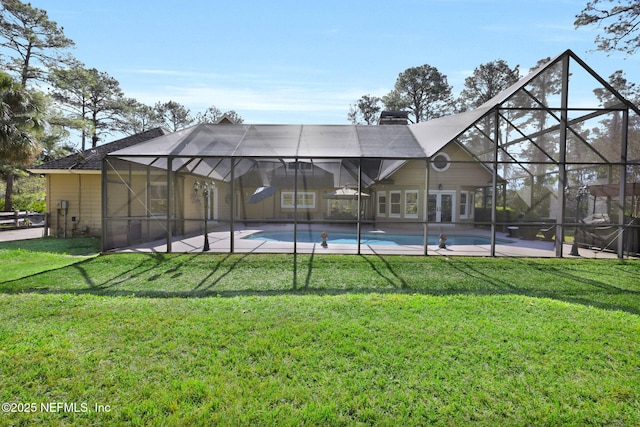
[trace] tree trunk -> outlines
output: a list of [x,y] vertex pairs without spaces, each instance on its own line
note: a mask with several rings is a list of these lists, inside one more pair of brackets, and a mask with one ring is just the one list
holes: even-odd
[[12,200],[13,189],[14,179],[14,174],[11,172],[7,172],[6,177],[6,181],[5,202],[4,211],[13,211]]

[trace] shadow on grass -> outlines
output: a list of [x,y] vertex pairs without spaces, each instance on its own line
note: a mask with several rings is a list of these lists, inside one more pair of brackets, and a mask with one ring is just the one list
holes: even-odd
[[[495,259],[475,259],[471,257],[406,257],[374,255],[360,256],[316,256],[315,251],[306,255],[202,254],[174,254],[154,253],[138,254],[126,258],[127,262],[120,262],[118,253],[80,261],[72,265],[0,284],[0,292],[8,294],[22,293],[115,296],[132,296],[148,298],[187,298],[296,295],[335,295],[377,293],[382,294],[413,294],[439,296],[456,295],[514,295],[552,299],[611,310],[620,310],[640,315],[640,292],[635,287],[625,288],[624,284],[640,283],[640,268],[626,261],[605,261],[601,264],[614,274],[593,274],[592,260],[535,260],[523,258]],[[243,283],[234,275],[239,270],[252,271],[257,281],[278,273],[282,278],[281,287],[252,289],[255,284],[248,279]],[[341,268],[349,268],[361,275],[362,280],[341,286]],[[66,286],[54,287],[45,284],[56,283],[59,277],[68,277],[70,281]],[[263,263],[275,259],[279,264],[263,269]],[[300,282],[298,275],[299,267],[304,277]],[[376,276],[382,285],[374,285]],[[219,286],[224,280],[226,288]]]
[[388,274],[385,273],[374,264],[368,257],[362,256],[360,257],[367,262],[372,269],[377,274],[388,282],[388,284],[396,288],[404,289],[408,289],[409,286],[405,279],[400,276],[386,259],[380,254],[375,251],[373,247],[369,246],[369,248],[374,254],[385,266],[388,272]]
[[44,252],[69,255],[78,256],[87,256],[100,253],[101,248],[100,239],[93,237],[85,237],[59,238],[50,236],[34,239],[0,242],[0,249],[21,250],[32,252]]
[[[246,254],[239,255],[235,261],[231,262],[224,272],[220,274],[217,278],[213,279],[214,276],[223,268],[226,261],[231,259],[232,255],[231,254],[227,254],[217,262],[214,265],[210,273],[203,279],[189,292],[195,294],[195,295],[206,294],[213,292],[213,288],[234,270],[234,268],[240,264],[244,259],[250,255],[250,253],[244,253]],[[211,282],[207,285],[204,284],[211,279]]]

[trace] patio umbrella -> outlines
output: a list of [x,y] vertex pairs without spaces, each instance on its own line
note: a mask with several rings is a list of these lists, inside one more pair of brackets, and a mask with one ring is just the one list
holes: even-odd
[[323,199],[356,199],[360,194],[360,197],[369,197],[369,194],[364,193],[360,193],[355,189],[346,188],[343,188],[324,194]]
[[266,186],[257,188],[247,202],[249,204],[255,204],[260,202],[274,195],[277,190],[277,187],[271,186]]

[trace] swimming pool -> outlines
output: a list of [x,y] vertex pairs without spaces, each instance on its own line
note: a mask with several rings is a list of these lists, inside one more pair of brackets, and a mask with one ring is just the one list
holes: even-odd
[[[420,235],[386,234],[388,233],[369,233],[361,233],[361,245],[385,245],[404,246],[415,245],[422,246],[424,243],[424,236]],[[244,237],[244,239],[277,242],[293,243],[293,231],[260,231]],[[460,245],[489,245],[491,242],[489,237],[470,235],[447,235],[447,246]],[[328,232],[327,242],[330,244],[357,244],[357,234],[344,232]],[[321,243],[320,232],[306,230],[297,232],[297,242],[302,243]],[[428,235],[428,245],[438,245],[440,238],[436,235]],[[496,239],[496,244],[509,244],[514,242],[512,240],[500,239]]]

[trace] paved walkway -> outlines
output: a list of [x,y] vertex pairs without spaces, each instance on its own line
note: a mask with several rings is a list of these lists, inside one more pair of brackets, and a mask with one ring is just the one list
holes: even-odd
[[44,231],[44,227],[31,227],[27,228],[24,228],[12,230],[6,230],[0,231],[0,242],[8,241],[21,240],[40,238],[43,237]]

